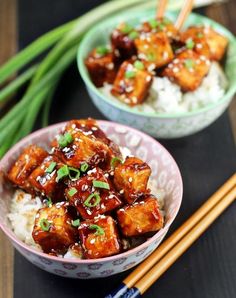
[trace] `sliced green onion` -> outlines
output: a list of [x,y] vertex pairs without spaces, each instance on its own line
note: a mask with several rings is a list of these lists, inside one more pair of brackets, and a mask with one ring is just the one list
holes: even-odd
[[197,36],[198,38],[202,38],[204,36],[203,33],[199,32],[198,31]]
[[[100,194],[94,193],[92,193],[92,195],[91,193],[85,201],[84,204],[87,207],[94,207],[98,205],[100,203],[101,199],[99,195]],[[91,202],[94,198],[94,203],[91,203]]]
[[134,67],[139,70],[144,70],[144,64],[140,61],[138,60],[134,62]]
[[110,164],[113,169],[115,168],[116,163],[122,163],[122,160],[121,159],[117,157],[113,157]]
[[125,74],[125,78],[129,79],[134,78],[136,74],[135,71],[126,71]]
[[68,192],[69,196],[71,196],[71,197],[75,195],[77,193],[77,189],[73,187],[71,188],[70,188]]
[[83,163],[80,168],[80,169],[82,172],[86,172],[89,166],[87,163]]
[[99,188],[101,188],[109,190],[110,188],[109,184],[103,181],[93,180],[93,186]]
[[164,17],[164,20],[163,18],[162,22],[164,25],[168,25],[172,23],[171,22],[168,18]]
[[59,146],[62,148],[66,147],[67,146],[72,142],[73,142],[73,138],[71,134],[67,132],[65,134],[60,136],[58,142]]
[[72,221],[72,226],[76,227],[80,226],[80,219],[77,219]]
[[123,33],[126,34],[130,33],[133,29],[133,27],[132,26],[128,24],[124,24],[124,26],[119,30]]
[[195,45],[194,41],[192,39],[188,39],[186,42],[186,48],[189,49],[193,49]]
[[187,69],[192,69],[195,65],[194,61],[191,59],[187,59],[184,61],[184,65],[185,65]]
[[46,200],[46,203],[47,207],[51,207],[52,206],[52,202],[51,198],[48,197]]
[[148,61],[155,61],[156,59],[156,58],[155,54],[150,52],[150,53],[147,54],[147,57]]
[[104,55],[105,55],[109,53],[109,49],[105,46],[100,46],[96,48],[96,53],[103,56]]
[[152,29],[158,28],[157,27],[160,23],[155,19],[153,19],[149,21],[149,23]]
[[104,235],[105,233],[103,228],[95,224],[91,224],[89,227],[89,229],[96,230],[96,231],[95,235]]
[[59,169],[58,169],[57,173],[56,182],[59,182],[60,179],[61,181],[61,179],[66,177],[69,176],[69,169],[67,165],[64,166]]
[[44,171],[47,173],[52,173],[55,168],[57,164],[56,162],[51,162],[47,169]]
[[[69,178],[72,180],[76,180],[80,178],[80,171],[78,169],[71,167],[69,167]],[[75,173],[75,176],[71,174],[74,173]]]
[[51,225],[48,221],[47,219],[43,219],[41,220],[40,221],[40,226],[43,231],[49,231],[51,226]]
[[139,35],[137,31],[131,31],[128,36],[129,38],[133,40],[139,37]]

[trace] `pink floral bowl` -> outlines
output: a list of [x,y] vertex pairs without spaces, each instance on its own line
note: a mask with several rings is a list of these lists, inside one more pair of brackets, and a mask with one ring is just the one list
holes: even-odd
[[98,278],[105,277],[119,273],[129,269],[140,263],[152,253],[161,242],[175,218],[179,210],[181,204],[183,188],[181,174],[175,161],[166,149],[158,142],[149,136],[135,129],[116,123],[105,121],[98,121],[100,127],[107,133],[108,137],[115,141],[118,145],[127,147],[131,150],[132,154],[139,157],[147,162],[152,167],[152,176],[158,188],[164,189],[166,194],[164,207],[165,213],[165,226],[152,237],[142,244],[135,248],[123,253],[113,256],[100,259],[87,260],[65,259],[48,255],[38,251],[19,240],[12,231],[9,223],[7,217],[10,207],[11,199],[13,191],[5,181],[3,173],[7,171],[25,146],[35,143],[41,146],[47,148],[49,143],[58,131],[63,127],[65,123],[56,124],[37,131],[28,136],[15,145],[2,159],[0,163],[0,226],[3,231],[10,240],[15,248],[29,261],[42,269],[55,274],[66,277],[82,279]]

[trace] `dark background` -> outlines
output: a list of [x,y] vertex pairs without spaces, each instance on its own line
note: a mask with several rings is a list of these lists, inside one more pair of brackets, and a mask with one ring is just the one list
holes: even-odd
[[[229,298],[236,297],[236,238],[235,233],[236,227],[235,204],[233,204],[177,262],[145,293],[144,297],[149,298],[159,297],[166,298]],[[235,149],[227,112],[208,128],[201,132],[187,138],[168,141],[160,141],[170,152],[176,160],[182,173],[184,184],[184,194],[182,207],[172,227],[172,231],[182,223],[225,181],[236,171],[236,160]],[[14,298],[32,297],[37,298],[54,298],[75,297],[88,298],[101,297],[119,284],[129,271],[106,279],[88,280],[70,280],[53,275],[39,269],[15,252]],[[38,1],[34,0],[20,0],[18,6],[19,38],[19,49],[23,48],[37,37],[49,30],[80,15],[104,1],[53,0],[49,1],[45,0]],[[73,64],[65,74],[58,88],[51,108],[50,123],[54,123],[71,119],[91,116],[98,119],[105,119],[91,102],[75,65]],[[204,9],[199,12],[204,13]]]

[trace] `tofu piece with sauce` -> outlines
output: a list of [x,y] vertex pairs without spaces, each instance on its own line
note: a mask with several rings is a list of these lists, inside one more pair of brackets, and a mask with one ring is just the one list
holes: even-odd
[[150,232],[155,232],[159,230],[163,227],[164,221],[163,217],[159,209],[158,200],[154,197],[151,196],[141,201],[136,202],[132,205],[127,205],[117,211],[117,216],[118,222],[121,228],[122,234],[127,237],[138,236]]
[[102,216],[95,219],[89,220],[82,222],[78,229],[82,246],[84,250],[84,254],[86,258],[91,259],[101,258],[106,257],[120,253],[120,244],[117,230],[115,222],[112,217],[108,216]]
[[83,219],[91,219],[97,216],[108,212],[118,208],[123,204],[120,198],[120,196],[115,190],[109,178],[109,174],[104,173],[101,169],[95,168],[87,172],[87,175],[83,177],[76,181],[69,183],[69,186],[66,190],[66,195],[71,205],[72,205],[76,208]]
[[136,106],[134,105],[141,104],[145,100],[149,92],[152,81],[152,76],[145,68],[144,64],[141,61],[137,60],[135,62],[127,61],[123,62],[119,69],[111,91],[111,93],[121,101],[131,106]]
[[125,200],[130,204],[134,203],[138,199],[142,197],[150,191],[146,189],[149,178],[151,174],[151,170],[147,163],[143,162],[141,159],[134,157],[127,157],[123,164],[121,163],[115,168],[114,173],[114,184],[117,190],[124,195]]
[[30,184],[28,179],[30,175],[36,167],[40,165],[43,160],[48,154],[44,149],[35,145],[31,145],[27,147],[26,147],[18,158],[14,164],[10,169],[7,175],[8,179],[15,185],[31,193],[35,193],[34,192]]
[[35,189],[36,193],[38,193],[52,199],[53,202],[59,201],[63,201],[64,199],[65,184],[61,181],[57,181],[57,172],[60,168],[64,166],[59,160],[56,156],[50,155],[43,160],[43,162],[30,174],[29,178],[29,182],[31,186]]
[[101,87],[105,84],[103,83],[108,83],[112,84],[114,80],[116,75],[117,69],[114,59],[114,55],[113,54],[108,48],[104,46],[100,46],[93,50],[88,56],[85,61],[85,64],[92,80],[96,87]]
[[202,81],[209,71],[210,67],[210,62],[205,56],[197,54],[192,50],[185,50],[175,56],[177,57],[163,70],[163,75],[168,77],[172,81],[179,85],[183,91],[193,91],[198,88]]
[[54,204],[50,207],[46,207],[39,209],[36,215],[35,222],[32,234],[34,241],[41,246],[42,250],[47,253],[65,253],[68,247],[76,242],[77,234],[78,233],[76,228],[72,226],[72,218],[68,211],[68,202],[62,202]]
[[174,57],[174,55],[168,38],[165,32],[159,31],[161,32],[155,32],[145,33],[140,35],[139,38],[135,39],[135,44],[137,48],[138,54],[138,58],[142,60],[145,64],[149,65],[153,65],[153,68],[159,68],[164,66],[170,62]]

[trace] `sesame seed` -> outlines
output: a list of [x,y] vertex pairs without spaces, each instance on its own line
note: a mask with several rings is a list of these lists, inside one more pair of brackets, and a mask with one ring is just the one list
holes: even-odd
[[93,213],[88,209],[86,210],[87,214],[91,215]]
[[97,127],[93,126],[92,129],[93,131],[97,131],[99,129]]
[[133,181],[133,178],[131,177],[129,177],[128,181],[131,182]]
[[110,176],[108,175],[110,174],[106,173],[103,175],[107,178]]
[[124,192],[124,189],[122,189],[118,192],[121,194],[125,193]]
[[178,67],[174,67],[173,70],[174,74],[175,73],[179,72],[179,68]]
[[95,243],[95,239],[94,238],[90,240],[90,243],[93,244]]

